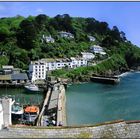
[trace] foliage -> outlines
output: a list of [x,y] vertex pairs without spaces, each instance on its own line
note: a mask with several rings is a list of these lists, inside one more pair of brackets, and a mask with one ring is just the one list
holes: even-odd
[[[0,51],[7,53],[6,59],[2,59],[0,65],[4,63],[7,64],[7,59],[9,64],[11,64],[17,67],[28,69],[28,67],[30,60],[37,60],[44,57],[47,58],[51,58],[74,57],[78,55],[83,51],[88,51],[91,45],[101,45],[107,52],[110,57],[113,54],[118,54],[122,56],[126,61],[129,67],[132,67],[139,64],[140,60],[140,49],[132,44],[127,40],[123,31],[119,31],[119,29],[115,26],[111,29],[109,28],[108,23],[104,22],[95,20],[97,19],[91,18],[71,17],[67,14],[61,15],[57,15],[52,18],[44,14],[41,14],[35,17],[31,16],[25,18],[19,15],[15,17],[5,18],[0,18]],[[60,38],[58,32],[61,31],[66,31],[71,33],[74,35],[74,39]],[[55,43],[46,43],[41,40],[43,35],[47,36],[51,35],[55,39]],[[74,71],[66,76],[73,77],[77,74],[82,74],[86,72],[80,68]],[[94,36],[97,40],[93,42],[89,42],[88,35]],[[105,64],[105,66],[99,66],[104,69],[112,64]],[[99,67],[95,67],[94,71],[99,71]],[[86,68],[89,69],[93,69],[93,68]],[[78,71],[83,71],[82,73]]]
[[0,67],[2,67],[2,65],[7,65],[9,60],[8,59],[6,56],[0,56]]
[[112,57],[108,59],[103,61],[100,63],[94,66],[80,67],[75,69],[67,70],[56,70],[52,73],[53,75],[54,76],[66,78],[68,78],[72,79],[72,81],[78,80],[86,76],[89,76],[86,78],[88,78],[93,74],[97,74],[104,75],[109,74],[109,71],[113,72],[117,70],[121,70],[121,68],[128,68],[126,60],[120,55],[119,54],[116,54],[112,55]]

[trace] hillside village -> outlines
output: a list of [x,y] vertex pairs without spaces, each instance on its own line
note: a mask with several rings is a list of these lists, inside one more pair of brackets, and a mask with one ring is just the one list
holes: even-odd
[[[7,96],[0,101],[1,119],[0,130],[3,126],[9,131],[6,127],[10,125],[15,121],[19,121],[19,124],[35,126],[39,127],[42,126],[50,126],[50,128],[54,126],[67,126],[66,121],[66,111],[65,107],[66,101],[65,90],[68,84],[87,82],[92,81],[107,84],[117,84],[121,81],[119,75],[128,71],[140,70],[140,48],[134,45],[125,37],[125,33],[114,26],[110,29],[108,23],[102,21],[98,21],[93,18],[70,17],[68,14],[58,15],[53,18],[43,14],[26,17],[18,16],[10,18],[0,18],[0,87],[6,87],[6,96],[7,94],[7,89],[9,86],[10,98]],[[18,102],[18,100],[13,102],[11,97],[12,88],[18,88],[20,89],[24,87],[23,93],[21,97],[25,100],[20,107],[18,112],[16,108],[11,112],[11,106],[14,106],[14,102]],[[13,122],[11,116],[12,112],[15,115],[21,115],[20,118],[13,117]],[[26,102],[24,96],[30,96],[30,101]],[[21,91],[17,91],[17,95],[20,95]],[[36,93],[38,94],[26,94],[29,93]],[[17,99],[16,95],[13,99]],[[40,99],[37,97],[41,95]],[[84,88],[88,90],[88,87]],[[34,101],[36,97],[37,101]],[[99,97],[99,102],[101,101]],[[75,104],[74,109],[75,111]]]
[[[35,82],[37,80],[45,80],[47,75],[47,72],[50,71],[56,70],[64,68],[71,69],[75,69],[73,68],[88,66],[88,62],[92,62],[92,65],[95,65],[95,60],[94,62],[95,57],[97,54],[101,56],[104,55],[106,55],[106,53],[103,49],[103,48],[97,45],[94,45],[90,47],[89,52],[81,52],[81,55],[76,57],[64,58],[59,58],[53,59],[55,58],[43,58],[39,60],[35,61],[31,61],[30,65],[29,66],[29,76],[32,82]],[[74,39],[74,35],[68,32],[61,31],[60,33],[59,31],[59,37],[64,38],[70,39]],[[55,39],[50,36],[45,36],[43,35],[42,39],[42,43],[44,39],[45,41],[45,43],[54,43]],[[92,36],[87,36],[89,37],[89,41],[95,41],[95,38]]]
[[[45,80],[49,71],[52,71],[60,69],[74,69],[78,67],[83,67],[91,65],[96,65],[96,60],[95,62],[96,55],[99,55],[101,57],[104,55],[106,55],[106,53],[103,49],[103,48],[98,45],[93,45],[89,47],[89,51],[87,52],[81,52],[81,54],[80,55],[76,57],[64,58],[43,58],[36,61],[31,61],[29,65],[29,67],[28,76],[32,83],[33,82],[40,80]],[[3,80],[4,83],[5,82],[4,79],[8,82],[12,81],[13,84],[15,80],[16,79],[10,77],[14,77],[15,68],[14,67],[9,65],[10,66],[2,66],[2,70],[0,71],[9,71],[9,73],[5,72],[0,74],[4,76],[0,78],[1,84]],[[58,33],[60,38],[73,39],[74,39],[74,35],[71,33],[62,31]],[[45,36],[44,33],[41,39],[42,43],[54,43],[55,41],[55,40],[51,35],[47,36]],[[27,75],[26,73],[23,73],[17,72],[16,75],[17,73],[16,77],[18,77],[16,80],[18,80],[23,83],[28,80]],[[95,37],[91,36],[88,36],[90,42],[94,42],[96,40]],[[18,83],[17,81],[15,82]],[[90,62],[92,63],[89,63]]]
[[[11,18],[1,18],[0,23],[1,27],[0,34],[3,38],[0,38],[0,66],[3,71],[2,66],[10,66],[22,69],[21,71],[25,70],[30,80],[34,82],[37,80],[42,80],[46,79],[46,76],[51,74],[57,76],[64,75],[64,77],[71,78],[75,76],[79,76],[80,77],[89,74],[96,73],[104,75],[109,71],[120,71],[129,70],[130,68],[135,69],[139,66],[140,55],[140,49],[129,41],[127,39],[124,32],[119,30],[115,25],[111,30],[107,22],[98,21],[93,18],[89,18],[71,17],[67,14],[62,15],[58,15],[52,18],[51,18],[43,14],[34,17],[30,16],[26,18],[19,16]],[[8,80],[11,78],[1,77],[1,81]],[[107,62],[103,62],[101,65],[95,65],[99,62],[102,62],[103,60],[107,60]],[[13,26],[15,20],[17,24]]]

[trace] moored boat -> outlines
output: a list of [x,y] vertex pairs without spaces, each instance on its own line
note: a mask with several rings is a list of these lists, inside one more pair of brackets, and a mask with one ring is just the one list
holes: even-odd
[[33,84],[28,84],[30,85],[26,85],[24,86],[26,90],[27,89],[29,91],[34,91],[32,92],[40,91],[37,85]]
[[12,106],[12,110],[11,113],[15,115],[22,115],[24,111],[22,106],[18,103],[14,103]]
[[30,123],[34,123],[39,114],[39,107],[37,106],[27,106],[26,108],[25,106],[24,113],[24,118],[26,121],[26,122]]

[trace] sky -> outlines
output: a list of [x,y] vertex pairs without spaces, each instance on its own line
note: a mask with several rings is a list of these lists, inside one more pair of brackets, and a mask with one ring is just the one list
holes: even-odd
[[53,17],[59,14],[68,14],[73,17],[92,17],[100,21],[104,21],[108,23],[110,28],[114,27],[112,26],[116,26],[120,29],[118,30],[125,32],[127,39],[131,41],[134,44],[140,47],[140,2],[0,2],[0,17],[10,17],[14,16],[19,15],[27,17],[27,16],[31,15],[35,16],[39,14],[45,14],[51,17]]

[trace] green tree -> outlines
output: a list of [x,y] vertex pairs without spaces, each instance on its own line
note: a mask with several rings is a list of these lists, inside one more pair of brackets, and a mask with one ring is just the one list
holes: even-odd
[[0,56],[0,67],[2,67],[2,65],[8,65],[8,62],[9,60],[7,56]]
[[9,35],[10,33],[9,29],[5,26],[1,26],[0,29],[0,42],[5,40]]
[[37,32],[33,21],[30,21],[26,19],[22,21],[20,25],[20,29],[18,30],[17,35],[18,45],[22,48],[29,50],[32,50],[30,49],[37,47],[35,46],[35,42],[37,39]]

